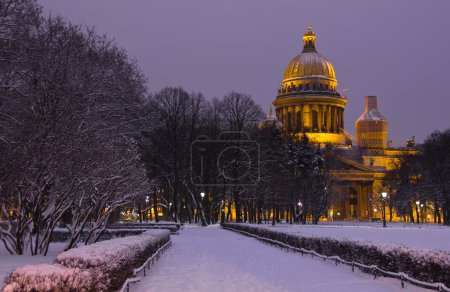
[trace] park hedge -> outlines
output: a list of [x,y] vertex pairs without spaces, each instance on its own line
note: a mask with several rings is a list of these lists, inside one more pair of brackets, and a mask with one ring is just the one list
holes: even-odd
[[177,234],[181,226],[179,223],[171,222],[160,222],[156,223],[150,222],[144,222],[140,223],[136,222],[125,222],[123,223],[117,223],[109,225],[108,224],[108,229],[115,229],[117,230],[126,229],[130,230],[135,229],[165,229],[169,230],[173,234]]
[[[100,236],[99,241],[103,241],[112,239],[142,234],[148,229],[142,228],[131,228],[127,229],[123,228],[121,229],[105,229]],[[65,242],[69,239],[70,235],[69,231],[66,229],[58,228],[53,231],[52,235],[51,242]],[[85,241],[89,233],[88,230],[83,230],[79,238],[79,241]]]
[[53,265],[44,264],[44,265],[27,266],[17,269],[6,278],[4,292],[34,291],[65,291],[69,292],[82,291],[114,291],[119,289],[127,279],[133,275],[134,269],[140,266],[160,248],[170,240],[170,232],[166,230],[149,230],[139,235],[108,240],[77,248],[71,249],[58,255]]
[[342,259],[349,262],[357,262],[366,265],[376,265],[383,270],[393,272],[403,272],[411,277],[421,281],[428,282],[442,283],[450,288],[450,254],[443,251],[425,249],[413,248],[400,245],[380,244],[323,237],[304,236],[296,234],[290,234],[268,228],[255,225],[231,223],[223,223],[222,227],[243,231],[260,237],[278,241],[296,248],[302,248],[308,250],[313,250],[320,254],[328,256],[338,256]]

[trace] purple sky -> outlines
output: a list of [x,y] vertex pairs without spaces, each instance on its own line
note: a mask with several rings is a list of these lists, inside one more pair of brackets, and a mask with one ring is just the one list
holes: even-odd
[[380,110],[389,121],[389,136],[397,146],[414,134],[419,143],[435,129],[443,130],[450,127],[450,1],[444,0],[415,1],[409,0],[355,1],[245,0],[214,1],[209,0],[170,1],[132,0],[40,0],[46,11],[66,17],[74,23],[95,26],[100,33],[105,33],[116,40],[118,45],[127,49],[130,55],[136,58],[147,77],[151,91],[156,91],[165,86],[181,86],[190,91],[201,91],[207,98],[220,97],[232,90],[248,93],[267,111],[270,104],[274,99],[286,65],[301,49],[301,39],[309,19],[317,36],[317,50],[334,63],[340,90],[349,88],[345,93],[349,100],[345,115],[345,129],[353,134],[355,120],[363,113],[364,95],[377,95]]

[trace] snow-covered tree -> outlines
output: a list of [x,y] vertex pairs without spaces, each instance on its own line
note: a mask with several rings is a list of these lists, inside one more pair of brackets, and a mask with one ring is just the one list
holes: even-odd
[[424,193],[429,194],[429,200],[433,205],[435,213],[435,221],[440,223],[440,209],[442,210],[443,216],[443,223],[446,225],[450,225],[450,146],[450,129],[441,132],[437,131],[431,134],[420,147],[421,153],[420,163],[422,172],[421,183],[418,188]]
[[[134,140],[144,126],[141,109],[146,99],[146,83],[135,62],[128,58],[125,51],[118,48],[107,38],[98,36],[93,30],[72,25],[59,17],[41,17],[39,8],[34,1],[0,1],[0,29],[3,39],[13,36],[10,42],[2,40],[1,59],[7,65],[0,70],[1,93],[0,98],[0,155],[2,159],[0,166],[0,198],[2,206],[2,217],[7,221],[0,226],[0,238],[12,253],[22,254],[28,247],[33,254],[39,253],[46,254],[53,230],[64,218],[68,224],[72,240],[86,225],[79,222],[89,222],[90,233],[88,243],[97,240],[111,212],[131,201],[149,187],[137,151]],[[14,55],[9,52],[7,46],[13,46]],[[68,248],[75,243],[68,242]]]

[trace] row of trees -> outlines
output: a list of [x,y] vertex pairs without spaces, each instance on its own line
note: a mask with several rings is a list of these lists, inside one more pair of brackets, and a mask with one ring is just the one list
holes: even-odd
[[70,237],[65,248],[69,249],[75,245],[84,229],[89,231],[86,243],[95,242],[103,231],[110,216],[120,207],[131,203],[137,197],[143,196],[151,187],[138,152],[136,138],[151,120],[143,110],[148,100],[145,80],[134,62],[129,59],[125,51],[116,47],[109,39],[98,35],[91,29],[73,25],[58,17],[44,17],[39,6],[32,0],[0,0],[0,202],[1,206],[0,239],[11,253],[22,254],[28,249],[33,254],[46,254],[53,231],[62,222],[69,230]]
[[[217,149],[209,147],[205,154],[203,181],[197,183],[192,179],[193,167],[197,160],[191,161],[191,146],[200,134],[212,139],[205,138],[205,142],[215,140],[223,130],[253,133],[264,115],[260,107],[247,95],[233,92],[221,99],[213,99],[210,103],[200,94],[193,93],[189,94],[181,88],[165,88],[152,97],[154,113],[158,121],[152,130],[144,132],[140,144],[143,158],[147,166],[148,176],[163,190],[162,195],[163,200],[172,202],[169,212],[173,220],[193,221],[197,216],[205,226],[207,219],[216,218],[225,201],[232,202],[231,193],[227,191],[217,195],[217,188],[209,189],[202,186],[206,182],[217,185],[221,182],[218,173],[219,169],[215,165],[217,158]],[[204,204],[200,195],[202,192],[208,194],[209,201],[208,210],[215,209],[215,214],[203,210]],[[237,190],[233,195],[238,198],[242,190]]]
[[[166,205],[171,219],[185,221],[200,220],[203,225],[217,221],[219,217],[226,220],[258,222],[271,220],[273,224],[286,214],[288,218],[283,219],[305,222],[308,215],[316,224],[322,215],[326,214],[331,198],[330,187],[332,171],[332,148],[326,148],[325,153],[309,144],[305,134],[299,142],[293,137],[284,135],[280,126],[273,117],[261,124],[265,114],[249,95],[233,92],[220,99],[205,100],[201,94],[189,94],[181,88],[164,88],[152,98],[154,113],[158,118],[154,128],[148,132],[144,132],[140,144],[142,155],[147,166],[148,174],[154,184],[159,186],[162,201],[172,203]],[[197,140],[201,136],[205,140]],[[201,193],[206,194],[203,199]]]
[[[386,182],[391,194],[388,203],[393,211],[394,207],[398,215],[403,217],[407,220],[413,222],[415,217],[417,223],[424,221],[424,210],[433,210],[434,223],[442,223],[446,225],[450,225],[450,129],[441,132],[437,131],[431,134],[422,144],[417,146],[417,151],[412,151],[411,154],[401,157],[393,170],[388,173],[388,177]],[[392,211],[389,218],[393,217]]]

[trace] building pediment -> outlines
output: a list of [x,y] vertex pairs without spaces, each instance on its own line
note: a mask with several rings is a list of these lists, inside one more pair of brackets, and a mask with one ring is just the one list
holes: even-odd
[[368,181],[381,180],[385,177],[385,173],[372,168],[366,166],[356,161],[337,155],[336,158],[335,166],[333,170],[333,176],[335,180],[342,181]]
[[373,173],[374,171],[373,169],[351,159],[338,155],[336,155],[336,170],[349,171],[355,171]]

